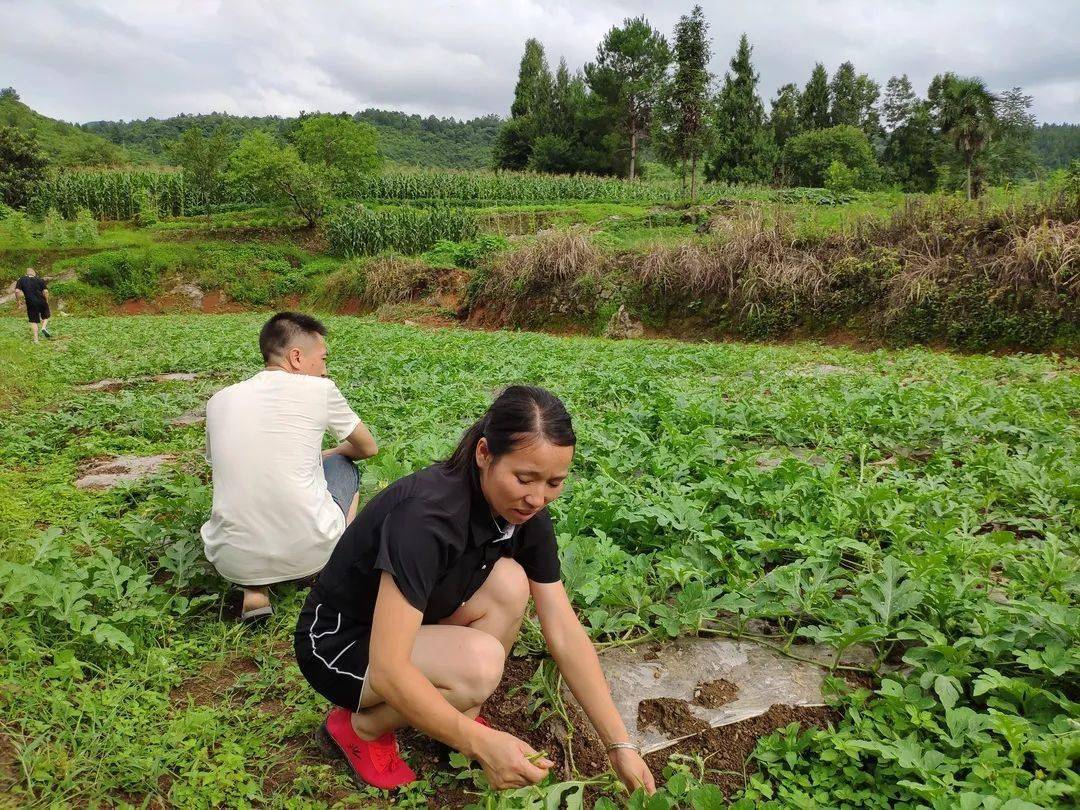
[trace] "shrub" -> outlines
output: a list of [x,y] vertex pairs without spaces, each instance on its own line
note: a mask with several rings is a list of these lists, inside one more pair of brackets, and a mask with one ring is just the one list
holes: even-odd
[[71,237],[71,241],[78,245],[84,246],[97,244],[99,238],[98,225],[91,212],[85,208],[80,208],[77,214],[76,220],[72,228]]
[[834,160],[829,164],[824,183],[825,188],[831,191],[843,193],[851,191],[855,187],[858,180],[858,173],[839,160]]
[[509,241],[504,237],[491,234],[483,234],[474,240],[459,242],[444,239],[437,242],[423,257],[426,262],[436,266],[450,266],[473,269],[479,266],[482,261],[492,254],[509,248]]
[[26,215],[20,211],[11,211],[6,220],[8,232],[13,242],[18,243],[23,243],[30,242],[33,238],[29,228]]
[[141,188],[136,192],[135,199],[136,211],[134,219],[135,223],[138,227],[144,227],[155,224],[159,221],[159,211],[158,200],[148,188]]
[[62,217],[56,208],[50,208],[46,214],[44,220],[44,229],[43,240],[47,245],[54,246],[60,246],[69,243],[69,234],[65,223]]
[[870,189],[877,184],[880,172],[875,159],[873,149],[866,135],[856,127],[843,125],[824,129],[808,131],[792,137],[785,143],[783,151],[783,164],[785,172],[798,185],[819,187],[825,185],[830,165],[838,160],[856,174],[855,188]]
[[118,302],[139,298],[151,298],[157,292],[160,278],[165,273],[177,270],[182,264],[181,257],[171,251],[159,248],[143,248],[105,251],[86,258],[78,273],[81,279],[91,284],[109,289]]
[[263,306],[283,297],[293,294],[301,294],[309,288],[309,275],[297,259],[279,250],[247,246],[233,247],[215,247],[200,249],[197,261],[201,268],[199,278],[200,287],[222,289],[234,301],[259,306]]

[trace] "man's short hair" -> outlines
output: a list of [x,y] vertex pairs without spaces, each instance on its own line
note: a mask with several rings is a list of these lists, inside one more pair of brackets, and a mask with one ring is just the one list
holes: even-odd
[[284,310],[274,315],[261,329],[259,343],[264,362],[269,362],[273,358],[282,356],[301,334],[311,337],[317,334],[325,337],[328,329],[318,320],[308,315]]

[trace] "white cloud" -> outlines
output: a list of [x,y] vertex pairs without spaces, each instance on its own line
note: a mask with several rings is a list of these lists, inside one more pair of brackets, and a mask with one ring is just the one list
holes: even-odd
[[[543,42],[553,67],[562,54],[574,69],[592,57],[605,31],[626,17],[643,13],[665,33],[693,0],[652,2],[541,0],[399,0],[361,3],[252,0],[56,0],[32,3],[0,0],[0,84],[15,86],[28,103],[48,115],[76,121],[157,116],[216,110],[238,113],[292,115],[301,110],[357,110],[368,106],[461,117],[508,111],[524,40],[532,35]],[[1039,119],[1080,121],[1080,4],[1068,1],[930,0],[777,0],[769,4],[703,0],[714,43],[713,68],[721,77],[742,31],[749,35],[766,100],[786,81],[804,84],[816,60],[832,69],[846,59],[884,84],[890,75],[906,72],[921,92],[938,71],[982,76],[995,90],[1019,85],[1035,96],[1035,111]]]

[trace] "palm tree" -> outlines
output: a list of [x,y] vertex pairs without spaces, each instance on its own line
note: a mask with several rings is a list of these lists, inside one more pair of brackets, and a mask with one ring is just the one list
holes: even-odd
[[995,120],[995,106],[998,100],[987,88],[983,81],[977,78],[961,78],[950,73],[940,78],[938,104],[940,129],[950,140],[963,158],[966,170],[966,187],[968,200],[973,199],[972,170],[976,158],[988,145]]

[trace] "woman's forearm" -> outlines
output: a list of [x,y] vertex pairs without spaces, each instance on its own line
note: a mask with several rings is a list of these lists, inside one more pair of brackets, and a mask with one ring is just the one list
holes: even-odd
[[584,710],[605,746],[615,742],[626,742],[630,740],[628,731],[611,698],[610,690],[602,672],[596,652],[591,640],[581,625],[576,620],[572,626],[562,627],[554,639],[548,639],[549,649],[571,691]]
[[480,727],[451,705],[433,684],[410,661],[392,668],[376,667],[373,663],[368,673],[371,686],[388,704],[404,716],[408,724],[470,757],[474,755],[474,732]]

